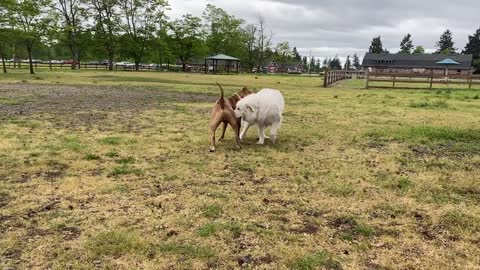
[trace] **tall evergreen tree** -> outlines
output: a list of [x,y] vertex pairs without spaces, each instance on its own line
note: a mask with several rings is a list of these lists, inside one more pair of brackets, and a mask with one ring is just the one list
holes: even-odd
[[302,59],[302,64],[303,64],[305,71],[307,69],[308,63],[306,55],[305,57],[304,55]]
[[371,43],[369,50],[370,53],[384,53],[387,51],[383,49],[383,46],[380,35],[376,37],[374,37]]
[[346,61],[344,65],[344,69],[346,70],[350,70],[351,66],[350,55],[348,55]]
[[476,30],[476,31],[473,35],[469,35],[468,40],[468,42],[462,52],[462,54],[472,54],[474,60],[480,59],[480,28]]
[[476,70],[475,73],[480,73],[480,27],[473,35],[469,35],[469,39],[467,44],[462,52],[462,54],[472,54],[473,56],[473,66]]
[[293,52],[292,52],[295,62],[301,62],[302,60],[301,56],[298,52],[296,47],[294,47],[293,50]]
[[410,33],[403,38],[403,39],[400,44],[400,49],[399,53],[408,54],[410,54],[414,48],[413,41],[412,43],[411,37],[412,37]]
[[440,37],[440,40],[435,44],[438,48],[438,50],[434,53],[439,54],[451,54],[456,53],[456,49],[457,50],[454,46],[453,35],[451,31],[447,29]]
[[342,69],[342,65],[340,60],[339,60],[338,56],[335,56],[334,58],[330,60],[329,65],[330,69],[336,70],[340,70]]
[[361,68],[361,66],[358,55],[357,54],[356,52],[353,57],[353,65],[356,70],[360,70]]

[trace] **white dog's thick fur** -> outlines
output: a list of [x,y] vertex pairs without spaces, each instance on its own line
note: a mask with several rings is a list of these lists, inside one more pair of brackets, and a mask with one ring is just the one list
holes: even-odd
[[275,143],[278,131],[281,125],[282,119],[282,115],[284,108],[284,99],[282,95],[278,90],[270,89],[263,89],[255,94],[248,95],[237,103],[235,114],[237,118],[242,118],[242,124],[243,128],[240,135],[240,139],[243,139],[249,127],[254,125],[258,126],[259,139],[258,144],[264,144],[265,137],[265,129],[271,125],[270,136],[272,143]]

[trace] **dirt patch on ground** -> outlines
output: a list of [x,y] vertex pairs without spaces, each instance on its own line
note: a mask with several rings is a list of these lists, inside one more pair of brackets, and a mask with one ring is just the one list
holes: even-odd
[[106,86],[39,85],[27,84],[0,84],[0,100],[9,101],[9,102],[0,103],[0,120],[14,116],[28,116],[40,113],[60,114],[65,115],[73,114],[84,121],[92,121],[104,119],[107,112],[124,112],[141,111],[156,108],[172,108],[170,103],[195,102],[211,102],[215,100],[216,96],[207,94],[177,92],[148,87]]

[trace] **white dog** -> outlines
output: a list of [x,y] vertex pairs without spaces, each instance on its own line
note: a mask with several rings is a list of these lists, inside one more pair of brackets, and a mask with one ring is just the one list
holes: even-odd
[[278,90],[270,89],[263,89],[255,94],[248,95],[237,103],[235,114],[237,118],[242,118],[243,129],[240,135],[240,139],[243,139],[249,127],[254,125],[258,126],[259,139],[258,144],[264,144],[265,137],[265,129],[271,125],[270,136],[272,143],[275,143],[278,131],[281,125],[282,119],[282,115],[284,108],[284,99],[282,95]]

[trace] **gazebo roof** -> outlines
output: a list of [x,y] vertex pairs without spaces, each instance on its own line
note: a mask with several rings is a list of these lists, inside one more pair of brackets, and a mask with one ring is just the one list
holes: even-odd
[[205,58],[208,60],[224,60],[235,61],[239,61],[240,59],[230,56],[223,54],[219,54]]

